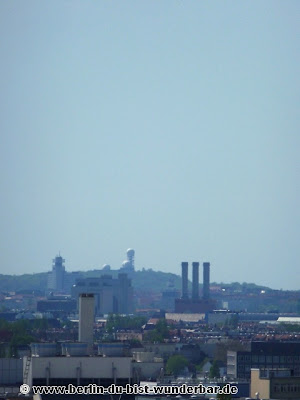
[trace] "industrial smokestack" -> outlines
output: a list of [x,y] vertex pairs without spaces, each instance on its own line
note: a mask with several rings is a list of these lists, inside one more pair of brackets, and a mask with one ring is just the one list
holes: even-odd
[[94,294],[87,293],[83,293],[79,295],[79,342],[83,342],[88,343],[91,347],[93,344],[93,338],[94,316],[94,310],[95,306],[94,301]]
[[199,298],[199,262],[193,262],[192,265],[193,269],[192,278],[192,299],[194,300],[198,300]]
[[182,299],[187,299],[188,297],[188,262],[183,262],[181,263],[182,269]]
[[203,265],[203,299],[209,299],[210,295],[210,263],[208,262],[204,262]]

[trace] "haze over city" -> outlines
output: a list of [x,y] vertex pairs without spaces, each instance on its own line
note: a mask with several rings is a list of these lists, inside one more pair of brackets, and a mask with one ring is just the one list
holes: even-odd
[[83,270],[101,268],[106,262],[116,269],[121,266],[127,247],[136,249],[135,269],[147,268],[180,274],[180,261],[209,261],[211,265],[211,280],[218,282],[252,282],[279,289],[300,289],[296,278],[300,254],[298,241],[300,233],[299,214],[299,1],[280,2],[275,0],[262,2],[194,2],[172,1],[156,2],[122,1],[22,2],[12,1],[0,3],[1,164],[1,227],[0,274],[19,274],[50,271],[52,258],[60,251],[66,261],[66,270]]

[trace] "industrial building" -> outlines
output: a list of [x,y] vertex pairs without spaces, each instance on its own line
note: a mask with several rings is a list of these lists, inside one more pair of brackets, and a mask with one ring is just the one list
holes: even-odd
[[215,301],[210,298],[210,263],[207,262],[203,263],[203,294],[201,299],[199,296],[199,262],[192,262],[192,294],[191,298],[189,297],[188,286],[188,262],[182,262],[182,295],[181,299],[175,299],[175,313],[206,313],[212,311],[216,305]]
[[51,298],[49,298],[45,300],[39,300],[37,303],[37,311],[40,312],[44,313],[48,312],[53,313],[71,313],[76,311],[76,301],[73,299],[68,298],[64,299],[49,297]]
[[104,275],[98,278],[87,278],[78,280],[72,288],[72,297],[78,301],[79,299],[79,295],[83,293],[90,294],[94,294],[95,298],[95,309],[96,315],[102,315],[111,313],[128,314],[133,313],[133,289],[131,285],[131,281],[125,273],[119,273],[117,278],[113,278],[112,275]]
[[300,397],[300,375],[296,376],[294,374],[294,370],[288,369],[251,369],[251,384],[250,393],[252,398],[267,399],[277,399],[284,400],[293,399],[298,400]]
[[170,278],[167,284],[167,286],[166,290],[162,291],[162,295],[160,304],[162,309],[168,312],[174,312],[175,310],[175,300],[179,298],[180,298],[180,292],[179,290],[175,288],[174,279]]
[[167,313],[166,312],[165,317],[167,321],[177,322],[181,322],[193,324],[204,323],[205,321],[205,315],[204,313],[200,314],[194,313]]
[[113,383],[121,385],[132,382],[132,357],[98,357],[76,356],[62,357],[34,356],[25,358],[24,369],[24,382],[31,386],[34,385],[67,385],[71,383],[75,385],[86,385],[92,383],[104,386],[108,386]]
[[174,288],[170,288],[162,292],[161,304],[161,308],[166,311],[170,312],[174,312],[175,308],[175,303],[176,299],[180,298],[180,291]]
[[[134,383],[139,383],[141,379],[145,379],[152,375],[154,379],[159,375],[164,365],[162,360],[149,357],[146,359],[135,359],[128,356],[127,346],[122,342],[106,343],[98,343],[98,352],[95,351],[95,345],[93,336],[94,314],[94,293],[79,293],[79,341],[74,343],[67,342],[41,343],[31,343],[31,356],[27,356],[23,358],[23,382],[32,387],[32,385],[82,385],[95,384],[104,386],[108,386],[112,384],[122,385]],[[121,281],[125,277],[121,275]]]
[[84,343],[37,343],[31,345],[32,351],[32,357],[24,357],[23,370],[23,382],[29,385],[66,385],[71,383],[74,385],[80,385],[95,384],[104,386],[108,386],[114,383],[118,385],[123,385],[129,383],[139,383],[141,379],[145,379],[151,377],[156,378],[158,377],[164,364],[162,359],[155,359],[155,357],[142,358],[124,356],[124,343],[98,344],[98,355],[88,356],[88,345]]
[[0,386],[6,386],[19,384],[20,385],[22,383],[23,379],[22,375],[23,361],[22,359],[12,358],[2,358],[1,356],[0,361]]
[[227,324],[233,321],[237,321],[238,320],[238,316],[239,314],[235,312],[231,312],[227,310],[213,310],[212,312],[206,313],[206,321],[209,325],[222,324]]
[[251,351],[227,351],[227,376],[233,379],[250,379],[252,368],[257,369],[290,369],[294,371],[294,375],[300,376],[300,342],[280,342],[271,341],[267,342],[251,342]]

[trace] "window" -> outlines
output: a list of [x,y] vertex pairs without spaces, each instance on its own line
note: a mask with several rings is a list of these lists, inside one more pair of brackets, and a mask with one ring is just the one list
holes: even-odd
[[265,356],[259,356],[259,362],[260,364],[265,363]]

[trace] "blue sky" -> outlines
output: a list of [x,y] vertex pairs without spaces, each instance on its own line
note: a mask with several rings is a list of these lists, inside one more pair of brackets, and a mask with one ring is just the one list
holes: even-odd
[[118,269],[129,246],[136,250],[136,267],[180,273],[180,261],[211,261],[211,279],[218,282],[252,282],[282,289],[300,289],[297,279],[300,255],[299,186],[299,61],[300,5],[299,1],[159,1],[124,1],[54,0],[46,2],[2,0],[0,4],[0,136],[1,221],[0,273],[42,272],[51,269],[51,259],[61,250],[69,270],[101,268],[105,262]]

